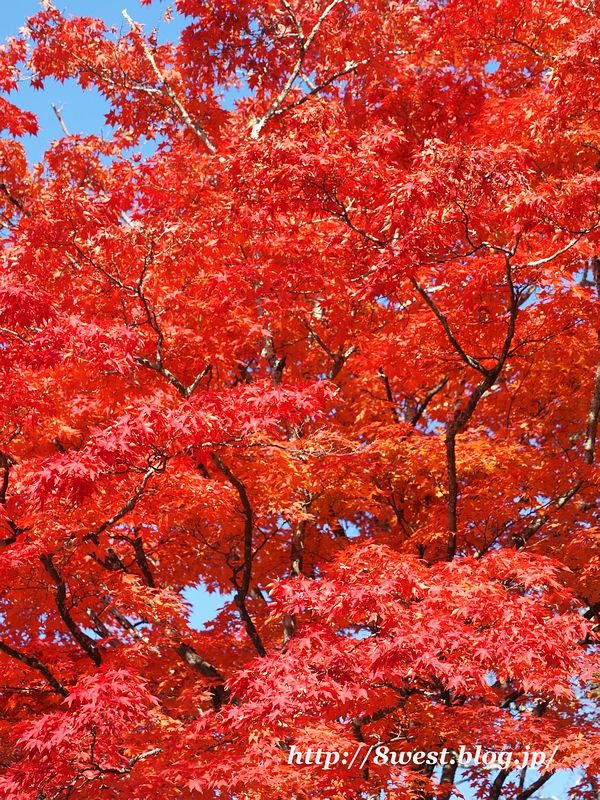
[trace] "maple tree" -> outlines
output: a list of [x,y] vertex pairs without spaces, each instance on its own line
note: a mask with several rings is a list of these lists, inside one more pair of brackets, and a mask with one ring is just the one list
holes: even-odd
[[[600,408],[600,10],[594,0],[425,0],[242,0],[176,0],[174,12],[187,20],[178,41],[164,44],[126,13],[123,30],[60,12],[48,2],[0,52],[1,175],[0,367],[2,372],[0,451],[0,796],[7,798],[378,798],[446,798],[459,791],[457,766],[358,764],[349,769],[287,764],[291,747],[347,751],[381,742],[409,751],[473,748],[556,751],[552,769],[538,774],[471,766],[462,774],[484,798],[531,797],[558,768],[579,768],[578,798],[596,798],[600,746],[595,703],[600,592],[597,431]],[[74,79],[109,101],[110,138],[65,134],[36,166],[28,164],[21,137],[37,132],[36,118],[18,107],[18,80],[27,73],[38,89],[49,79]],[[201,584],[234,597],[201,632],[191,628],[183,590]]]

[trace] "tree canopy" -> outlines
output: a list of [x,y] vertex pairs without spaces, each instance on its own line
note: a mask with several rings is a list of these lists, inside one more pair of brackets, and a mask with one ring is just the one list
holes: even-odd
[[[125,11],[122,30],[62,13],[49,2],[0,51],[0,369],[2,374],[0,456],[0,796],[12,800],[227,798],[249,800],[450,797],[460,773],[482,798],[527,800],[558,768],[579,768],[578,799],[597,799],[600,744],[595,698],[600,611],[597,432],[600,409],[600,7],[592,0],[176,0],[169,13],[186,18],[179,41],[164,44]],[[19,108],[18,86],[25,75],[38,87],[72,78],[109,101],[110,136],[65,134],[51,144],[40,164],[28,164],[21,138],[38,130],[34,115]],[[552,769],[540,772],[362,762],[349,765],[287,764],[291,748],[349,752],[392,741],[404,751],[470,748],[555,751]],[[200,584],[233,597],[202,631],[192,629],[183,591]]]

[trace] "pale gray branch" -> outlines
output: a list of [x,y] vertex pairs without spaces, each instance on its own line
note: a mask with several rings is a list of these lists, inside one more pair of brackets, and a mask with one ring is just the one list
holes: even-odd
[[157,79],[162,86],[165,92],[177,109],[184,123],[195,135],[199,137],[211,153],[216,153],[216,148],[201,124],[193,121],[188,112],[181,102],[172,88],[164,77],[159,68],[152,52],[143,38],[139,29],[139,25],[132,20],[126,10],[122,10],[122,14],[128,23],[132,31],[140,32],[140,39],[142,48],[147,59],[150,64]]
[[283,87],[263,116],[254,122],[251,131],[251,138],[257,139],[266,124],[277,112],[291,90],[293,85],[301,70],[307,53],[322,24],[336,6],[340,4],[346,0],[333,0],[322,13],[309,34],[305,37],[301,26],[289,3],[284,1],[284,5],[291,17],[297,30],[300,54],[294,66]]

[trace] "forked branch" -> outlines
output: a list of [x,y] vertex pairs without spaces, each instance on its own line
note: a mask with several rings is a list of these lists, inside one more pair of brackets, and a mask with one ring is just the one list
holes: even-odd
[[[344,0],[333,0],[324,10],[308,35],[306,37],[296,16],[287,0],[284,0],[284,5],[296,28],[300,52],[297,60],[282,89],[272,102],[265,114],[254,122],[251,131],[251,137],[257,140],[266,123],[278,113],[283,113],[283,109],[278,111],[289,94],[296,80],[301,72],[304,61],[312,43],[324,22],[336,6],[340,5]],[[315,94],[338,77],[357,68],[358,64],[351,63],[337,76],[333,76],[325,83],[313,90],[310,94]]]
[[513,284],[510,259],[510,255],[504,253],[506,281],[509,289],[509,317],[507,331],[501,352],[494,366],[489,369],[478,369],[486,377],[475,387],[464,406],[456,409],[453,420],[447,424],[446,433],[446,446],[448,477],[448,523],[449,531],[446,560],[452,561],[456,552],[457,516],[457,504],[459,493],[459,488],[456,464],[456,436],[466,427],[483,395],[492,388],[500,374],[507,359],[514,336],[516,321],[519,309],[519,296]]

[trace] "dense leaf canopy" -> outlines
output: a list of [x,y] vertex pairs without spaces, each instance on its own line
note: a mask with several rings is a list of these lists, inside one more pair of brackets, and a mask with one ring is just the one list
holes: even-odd
[[[596,798],[600,743],[595,706],[596,628],[600,622],[600,540],[596,435],[600,404],[600,7],[584,0],[176,0],[172,12],[186,17],[179,41],[165,45],[126,14],[122,31],[61,13],[48,2],[0,52],[0,370],[2,376],[0,454],[0,796],[11,800],[233,798],[244,800],[448,797],[460,773],[451,767],[357,764],[347,768],[287,764],[291,747],[346,751],[392,740],[407,751],[473,748],[555,751],[553,769],[541,774],[474,768],[463,774],[484,798],[527,798],[558,768],[580,768],[577,798]],[[66,135],[51,144],[41,164],[29,165],[20,138],[38,129],[33,114],[19,109],[18,80],[25,75],[40,89],[48,79],[74,79],[109,101],[110,137]],[[234,597],[212,623],[194,631],[182,592],[200,584]]]

